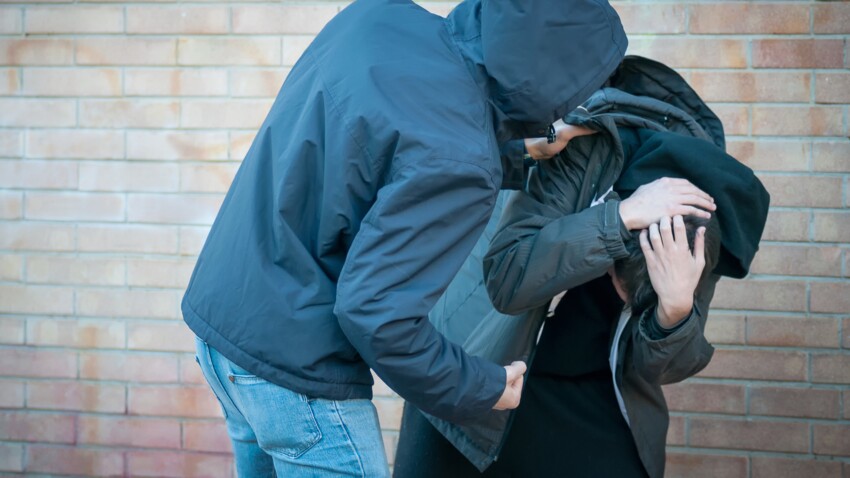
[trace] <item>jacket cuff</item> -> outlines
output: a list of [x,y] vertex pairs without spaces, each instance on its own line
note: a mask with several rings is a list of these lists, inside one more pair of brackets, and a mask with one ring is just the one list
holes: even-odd
[[507,189],[520,190],[525,188],[528,170],[534,163],[533,159],[526,160],[526,151],[524,139],[507,141],[500,146],[500,154],[503,176],[501,189]]
[[625,247],[625,239],[629,234],[627,228],[623,234],[624,227],[619,212],[620,200],[609,200],[604,203],[603,233],[606,250],[614,260],[620,259],[628,256],[629,254]]
[[644,311],[639,322],[639,330],[641,334],[650,346],[657,349],[662,349],[687,337],[699,323],[700,310],[695,302],[689,315],[671,329],[665,329],[658,323],[657,312],[657,306]]

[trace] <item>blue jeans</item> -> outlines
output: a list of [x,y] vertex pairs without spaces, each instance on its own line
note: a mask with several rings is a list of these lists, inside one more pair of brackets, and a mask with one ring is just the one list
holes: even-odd
[[390,477],[377,414],[371,400],[362,399],[338,401],[312,398],[266,381],[242,369],[196,337],[197,358],[204,376],[221,404],[225,417],[228,432],[232,442],[237,471],[239,477],[323,477]]

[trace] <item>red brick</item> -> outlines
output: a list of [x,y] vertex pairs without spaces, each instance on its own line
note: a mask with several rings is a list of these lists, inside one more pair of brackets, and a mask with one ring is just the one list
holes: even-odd
[[704,377],[749,379],[759,380],[805,381],[807,377],[807,358],[805,353],[790,351],[757,350],[753,349],[743,350],[717,349],[710,363],[698,376]]
[[783,241],[807,241],[809,238],[809,225],[811,217],[811,213],[806,211],[786,211],[770,210],[768,214],[767,222],[763,233],[762,240]]
[[338,10],[337,5],[289,5],[285,4],[270,6],[237,6],[232,9],[232,23],[233,33],[244,33],[253,35],[266,33],[279,34],[314,34],[319,32],[329,20],[335,16]]
[[88,127],[121,128],[173,128],[179,125],[180,106],[177,102],[165,100],[144,100],[140,99],[128,100],[80,100],[80,125]]
[[180,448],[180,424],[172,419],[126,418],[90,416],[79,416],[77,430],[78,443],[112,446],[144,447],[151,448]]
[[224,422],[204,422],[183,422],[183,448],[191,450],[210,452],[228,453],[232,451],[232,446]]
[[752,41],[752,58],[753,66],[757,68],[843,68],[844,40],[820,39],[758,39]]
[[725,104],[709,104],[710,108],[714,111],[724,126],[725,134],[730,135],[747,135],[749,132],[749,107],[745,105]]
[[9,96],[18,94],[21,89],[21,81],[19,72],[17,68],[0,68],[0,94],[4,96]]
[[843,132],[843,113],[840,107],[825,106],[821,107],[797,106],[753,106],[753,135],[802,136],[841,136]]
[[705,325],[705,338],[713,344],[744,344],[746,341],[746,327],[744,317],[740,316],[721,314],[712,311]]
[[272,100],[245,100],[187,100],[183,102],[181,113],[181,126],[188,128],[236,128],[243,129],[248,128],[255,129],[261,125],[270,109]]
[[74,443],[75,418],[73,415],[66,415],[51,413],[32,413],[0,411],[0,439],[15,441],[63,443]]
[[630,40],[628,53],[648,57],[662,62],[673,68],[746,68],[747,64],[746,44],[743,40],[729,39],[718,39],[667,37],[660,36],[647,38],[634,38]]
[[393,398],[391,397],[399,397],[397,393],[396,393],[372,370],[372,375],[374,383],[373,388],[373,394],[377,396]]
[[129,285],[134,286],[178,288],[184,290],[187,286],[195,265],[195,260],[175,260],[165,259],[161,260],[149,259],[128,259],[127,281]]
[[850,384],[850,355],[845,354],[841,355],[829,354],[814,354],[812,357],[812,382],[817,383],[827,383]]
[[74,44],[72,39],[27,38],[20,39],[14,38],[2,38],[0,42],[0,64],[7,65],[70,65],[73,61]]
[[755,257],[750,269],[751,273],[762,274],[841,277],[841,260],[842,249],[835,247],[801,246],[784,246],[762,245]]
[[181,417],[213,417],[217,418],[222,416],[220,405],[208,386],[198,387],[132,386],[132,384],[129,388],[129,397],[128,410],[130,415],[174,416]]
[[801,477],[824,478],[841,478],[841,463],[830,461],[818,461],[810,459],[797,459],[777,457],[754,456],[751,458],[752,468],[752,478],[797,478]]
[[795,317],[778,317],[748,316],[747,321],[747,344],[752,345],[758,345],[788,347],[822,347],[835,348],[840,346],[838,336],[839,326],[838,319],[810,317],[803,318]]
[[207,384],[200,368],[194,358],[194,356],[185,356],[180,359],[180,383],[201,384]]
[[850,4],[842,2],[833,2],[831,3],[817,3],[813,5],[814,20],[813,24],[815,33],[850,33]]
[[813,170],[821,172],[833,172],[850,173],[850,142],[846,141],[840,142],[818,142],[814,143],[813,155]]
[[212,223],[221,205],[224,195],[218,194],[168,195],[156,194],[128,194],[127,219],[132,222],[171,224],[183,224],[208,225]]
[[2,380],[0,383],[0,408],[23,408],[24,404],[24,382],[11,380]]
[[809,5],[775,3],[759,4],[745,4],[720,3],[716,4],[698,4],[689,6],[690,19],[688,32],[702,34],[729,33],[733,34],[748,33],[782,34],[809,33],[810,26]]
[[27,386],[27,407],[35,409],[67,410],[91,412],[118,413],[125,413],[125,388],[121,385],[97,385],[78,382],[30,382]]
[[80,352],[80,378],[94,380],[114,380],[132,382],[163,382],[170,383],[178,381],[178,371],[177,358],[171,355],[126,353],[110,353]]
[[771,206],[810,207],[841,207],[843,202],[842,177],[832,177],[790,176],[785,175],[779,176],[760,174],[760,178],[765,188],[771,193]]
[[27,281],[31,283],[78,284],[124,285],[126,272],[125,261],[121,259],[85,256],[32,255],[27,258],[26,270],[27,274]]
[[750,387],[750,401],[749,414],[754,415],[763,415],[792,417],[836,419],[840,418],[839,407],[839,392],[834,390],[782,387]]
[[669,446],[684,446],[686,437],[685,418],[680,416],[671,416],[669,427],[667,432],[666,443]]
[[850,103],[850,73],[818,73],[816,76],[816,103],[828,103],[845,104]]
[[33,223],[25,223],[9,222],[0,224],[0,248],[13,251],[26,251],[30,250],[43,251],[69,251],[74,249],[74,239],[75,233],[74,226]]
[[229,20],[228,9],[224,7],[213,7],[181,6],[177,8],[165,8],[161,6],[129,6],[126,11],[127,25],[127,33],[162,34],[203,34],[228,33]]
[[45,350],[23,349],[0,349],[0,363],[7,366],[3,374],[9,376],[55,378],[71,378],[76,377],[77,369],[77,358],[75,352]]
[[846,313],[850,312],[850,282],[815,282],[811,284],[811,308],[812,312],[842,313]]
[[729,478],[748,478],[747,457],[743,456],[670,453],[667,456],[667,465],[665,471],[665,477],[670,478],[714,478],[718,477]]
[[27,7],[24,28],[28,34],[39,33],[49,34],[64,33],[122,33],[124,28],[124,15],[123,8],[110,6],[75,6],[44,7],[34,6]]
[[154,68],[150,69],[125,69],[125,94],[129,96],[205,96],[228,95],[228,77],[226,69],[171,69]]
[[7,344],[22,345],[24,342],[24,337],[26,328],[24,320],[4,317],[0,317],[0,343]]
[[850,456],[850,425],[844,424],[815,424],[813,427],[814,440],[813,438],[813,452],[817,455],[829,455]]
[[399,436],[398,433],[384,431],[382,434],[383,441],[388,463],[392,467],[394,464],[395,453],[398,445]]
[[760,421],[750,421],[692,417],[690,421],[689,436],[689,445],[694,447],[717,448],[806,453],[809,451],[809,430],[808,423]]
[[821,242],[846,242],[850,235],[850,212],[815,212],[814,217],[814,240]]
[[175,253],[178,249],[178,240],[177,229],[160,226],[132,225],[86,225],[80,224],[77,229],[77,247],[80,251],[93,252],[111,252],[160,253]]
[[765,310],[786,311],[806,311],[806,284],[802,282],[783,281],[730,280],[725,278],[718,283],[712,305],[716,308]]
[[746,409],[745,390],[744,386],[703,383],[685,382],[663,387],[664,393],[670,411],[719,413],[728,414],[744,414]]
[[128,348],[132,350],[140,350],[190,352],[195,350],[194,335],[184,323],[166,323],[140,322],[128,326]]
[[380,424],[382,429],[391,430],[399,430],[401,422],[401,417],[403,409],[403,402],[397,399],[375,398],[373,402],[377,410]]
[[125,341],[125,327],[123,322],[112,320],[66,319],[35,319],[31,318],[28,322],[27,344],[43,346],[59,346],[83,348],[123,348]]
[[653,34],[663,34],[684,33],[686,26],[686,6],[674,4],[645,4],[637,5],[620,3],[614,5],[626,32],[630,34],[646,33]]
[[[850,348],[850,318],[843,319],[842,332],[842,348]],[[850,410],[847,411],[850,412]]]
[[127,153],[128,159],[166,160],[221,160],[228,159],[228,136],[226,132],[159,131],[127,131]]
[[180,478],[192,476],[202,476],[206,478],[230,477],[233,465],[231,456],[221,455],[179,452],[151,451],[129,451],[127,455],[127,465],[129,474],[133,476],[139,475]]
[[282,64],[286,66],[292,66],[297,62],[304,52],[312,42],[314,38],[313,36],[298,35],[296,36],[288,35],[283,37]]
[[239,133],[235,132],[231,134],[229,149],[230,158],[238,160],[242,160],[246,155],[255,138],[256,133],[252,132],[248,133]]
[[124,475],[124,459],[122,451],[86,449],[71,447],[53,447],[34,445],[27,448],[26,466],[27,472],[55,473],[91,476],[111,476]]
[[0,311],[5,312],[53,315],[70,314],[74,313],[73,302],[73,290],[65,287],[37,286],[0,285]]
[[757,171],[806,171],[810,168],[808,164],[812,151],[812,146],[810,142],[794,141],[743,141],[737,140],[727,142],[727,152],[744,164]]
[[23,465],[24,449],[22,445],[18,444],[0,443],[0,470],[6,471],[23,472]]
[[[88,288],[78,290],[76,294],[76,310],[78,314],[93,317],[125,317],[171,319],[178,319],[178,297],[176,291],[112,288]],[[128,326],[128,335],[132,332]]]

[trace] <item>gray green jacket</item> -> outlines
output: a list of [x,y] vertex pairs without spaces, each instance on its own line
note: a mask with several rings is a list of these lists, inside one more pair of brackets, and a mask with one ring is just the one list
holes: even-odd
[[[608,192],[623,170],[624,151],[616,128],[626,126],[674,132],[711,141],[722,149],[725,145],[721,122],[677,73],[656,62],[638,57],[627,57],[607,85],[566,118],[567,122],[599,130],[598,134],[573,139],[561,157],[539,163],[530,173],[526,191],[500,195],[496,211],[470,258],[430,314],[431,322],[451,340],[461,344],[468,353],[503,363],[519,360],[532,361],[536,342],[552,301],[559,293],[602,275],[615,260],[626,255],[623,240],[628,232],[619,219],[617,194]],[[714,275],[697,294],[696,306],[683,325],[664,339],[650,336],[645,325],[656,317],[652,308],[641,316],[625,317],[612,338],[614,375],[642,462],[651,477],[663,477],[665,441],[669,419],[661,385],[686,379],[706,366],[714,351],[703,335],[709,305],[718,276]],[[497,458],[511,421],[511,411],[493,411],[471,424],[457,425],[428,416],[433,425],[481,470],[485,469]]]

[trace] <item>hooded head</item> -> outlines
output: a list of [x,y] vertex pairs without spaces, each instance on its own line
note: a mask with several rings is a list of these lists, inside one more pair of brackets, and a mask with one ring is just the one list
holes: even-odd
[[514,137],[545,136],[548,125],[576,108],[606,81],[622,60],[627,46],[627,38],[616,13],[606,0],[465,0],[448,17],[450,27],[462,53],[484,79],[492,103]]

